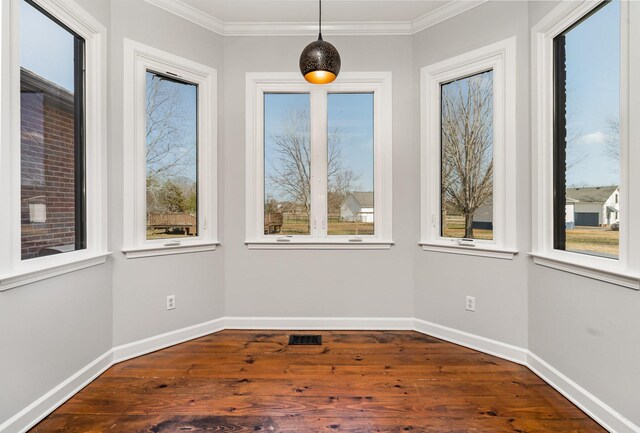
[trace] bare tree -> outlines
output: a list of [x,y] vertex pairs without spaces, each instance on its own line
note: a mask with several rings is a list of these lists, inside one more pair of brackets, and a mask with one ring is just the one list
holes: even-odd
[[268,176],[268,181],[287,198],[303,207],[307,215],[310,211],[311,177],[311,149],[309,133],[309,116],[307,112],[302,110],[292,111],[287,122],[282,128],[282,133],[271,137],[273,141],[275,156],[271,162],[272,173]]
[[[565,165],[567,173],[577,166],[578,166],[589,157],[589,153],[585,153],[582,149],[579,148],[578,144],[583,135],[581,129],[574,127],[567,127],[567,132],[565,140],[566,144],[566,160]],[[567,115],[567,124],[571,124],[572,112]]]
[[[290,113],[289,118],[281,129],[282,133],[272,136],[274,156],[271,161],[271,172],[267,178],[268,182],[281,193],[284,198],[303,207],[308,217],[310,210],[311,188],[311,147],[309,133],[309,113],[304,110],[295,110]],[[341,146],[340,131],[335,131],[328,135],[328,197],[330,209],[338,208],[346,195],[352,188],[359,176],[352,171],[344,167]]]
[[607,141],[605,151],[611,158],[617,161],[620,161],[620,124],[619,120],[615,119],[609,119],[607,123],[608,127]]
[[147,81],[146,92],[146,157],[147,209],[151,211],[160,211],[164,209],[160,195],[162,186],[169,179],[175,178],[184,172],[195,163],[195,142],[187,142],[190,128],[184,109],[185,104],[183,95],[178,86],[168,85],[162,81],[170,80],[155,74],[152,79]]
[[447,84],[442,90],[442,174],[442,202],[443,212],[448,209],[462,215],[465,221],[464,238],[473,238],[473,214],[482,206],[491,203],[493,191],[493,159],[492,155],[493,141],[493,75],[488,72]]

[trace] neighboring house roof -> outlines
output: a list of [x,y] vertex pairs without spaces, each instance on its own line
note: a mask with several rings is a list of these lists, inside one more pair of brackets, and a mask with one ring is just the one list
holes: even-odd
[[619,187],[614,185],[612,186],[584,187],[582,188],[568,188],[566,191],[566,195],[567,201],[571,201],[585,203],[605,203],[618,188]]
[[345,202],[349,196],[352,196],[360,206],[362,208],[372,208],[374,204],[374,192],[352,192],[345,198]]
[[74,105],[74,93],[60,86],[53,82],[48,80],[25,68],[21,67],[20,69],[21,75],[21,92],[40,93],[44,93],[46,96],[54,98],[55,101],[68,109],[73,109]]

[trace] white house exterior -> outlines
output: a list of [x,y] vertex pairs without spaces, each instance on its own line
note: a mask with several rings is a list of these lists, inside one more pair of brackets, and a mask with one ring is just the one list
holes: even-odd
[[348,194],[341,205],[340,212],[340,217],[342,221],[372,223],[374,222],[374,192],[353,192]]
[[565,221],[567,229],[575,229],[575,206],[576,200],[568,197],[566,199],[565,211],[565,215],[566,219]]
[[566,228],[573,228],[576,226],[608,226],[619,221],[619,186],[601,186],[599,187],[569,188],[566,191]]

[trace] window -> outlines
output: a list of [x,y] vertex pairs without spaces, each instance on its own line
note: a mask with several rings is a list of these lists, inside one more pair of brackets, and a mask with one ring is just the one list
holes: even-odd
[[[84,134],[84,39],[71,31],[54,18],[30,2],[22,0],[20,11],[20,47],[21,59],[20,72],[21,180],[21,259],[26,260],[47,255],[58,254],[86,248]],[[44,43],[48,40],[54,40],[54,44]]]
[[130,79],[125,80],[125,203],[125,245],[123,249],[128,258],[211,250],[217,245],[216,206],[216,126],[216,70],[132,41],[125,40],[125,73]]
[[197,212],[198,192],[198,169],[197,165],[198,143],[197,106],[197,85],[179,80],[169,76],[146,70],[146,217],[147,225],[146,240],[198,236]]
[[440,174],[441,178],[440,233],[442,237],[493,240],[493,69],[467,77],[441,84],[440,137]]
[[617,222],[615,215],[618,210],[618,190],[620,183],[620,4],[617,0],[603,3],[578,22],[553,39],[554,65],[554,248],[584,254],[588,254],[615,259],[619,257],[619,231],[611,229],[611,225]]
[[448,252],[511,259],[515,253],[515,106],[514,101],[515,93],[514,40],[508,40],[422,69],[422,234],[423,250]]
[[391,243],[391,163],[390,74],[372,74],[343,74],[339,83],[323,86],[309,85],[296,74],[248,74],[247,81],[247,244],[252,248],[388,248]]
[[311,228],[309,216],[311,205],[311,170],[310,127],[310,95],[306,93],[266,93],[264,97],[264,133],[265,153],[264,212],[265,234],[279,233],[285,235],[309,235]]
[[11,75],[10,111],[2,113],[3,128],[11,131],[11,139],[0,144],[0,185],[0,194],[8,198],[2,211],[2,221],[8,221],[0,227],[0,291],[30,282],[104,262],[106,254],[106,228],[103,220],[104,196],[102,189],[106,156],[103,146],[105,122],[105,91],[98,78],[104,75],[104,28],[74,4],[48,0],[11,0],[14,14],[9,24],[13,50],[3,53],[3,61],[9,62]]
[[598,3],[561,4],[534,28],[533,47],[534,56],[533,93],[534,98],[533,141],[535,147],[534,186],[534,220],[533,255],[535,263],[638,289],[638,260],[632,235],[635,205],[628,200],[637,194],[638,179],[629,170],[629,165],[638,165],[637,157],[628,152],[629,72],[628,52],[629,42],[629,3],[615,0]]

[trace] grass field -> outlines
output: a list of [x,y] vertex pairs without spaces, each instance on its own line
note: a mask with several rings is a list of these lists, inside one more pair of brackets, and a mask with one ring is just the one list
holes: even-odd
[[[374,223],[348,222],[341,221],[337,218],[329,218],[328,233],[330,235],[374,235]],[[282,235],[308,235],[310,230],[308,220],[306,217],[299,216],[295,218],[285,215],[281,232]]]
[[172,239],[187,238],[196,235],[192,234],[188,236],[183,233],[177,233],[175,234],[165,233],[164,230],[159,230],[147,229],[147,240],[162,239]]
[[[464,218],[459,216],[447,215],[445,222],[445,226],[443,232],[443,237],[460,238],[464,238]],[[488,240],[493,240],[493,231],[486,229],[473,229],[473,235],[475,239]]]
[[577,227],[574,229],[566,231],[566,248],[568,251],[585,252],[583,253],[618,257],[619,253],[619,231],[613,231],[608,228],[596,227]]
[[[617,257],[619,253],[619,232],[601,227],[578,227],[566,231],[566,250],[609,257]],[[328,235],[374,235],[374,223],[343,222],[331,217],[328,229]],[[302,235],[309,234],[309,225],[306,217],[291,218],[285,217],[281,235]],[[445,237],[460,238],[464,236],[464,228],[463,219],[453,217],[447,219],[446,226],[443,233]],[[183,234],[167,234],[159,231],[147,230],[147,239],[173,239],[187,237]],[[474,229],[474,239],[493,240],[493,230]]]
[[[577,227],[574,229],[566,231],[566,250],[588,254],[601,255],[608,257],[617,257],[619,253],[619,232],[610,230],[608,227]],[[455,216],[447,216],[443,233],[443,237],[462,238],[464,235],[464,222],[463,218]],[[474,229],[474,239],[480,239],[489,240],[493,239],[493,232],[490,230]]]

